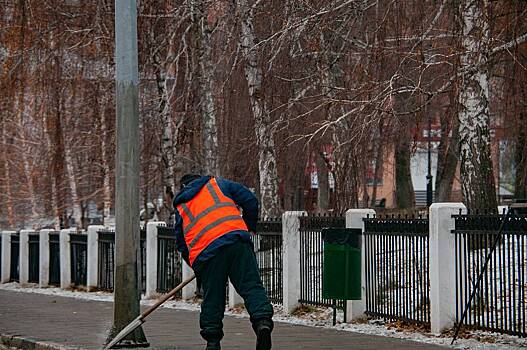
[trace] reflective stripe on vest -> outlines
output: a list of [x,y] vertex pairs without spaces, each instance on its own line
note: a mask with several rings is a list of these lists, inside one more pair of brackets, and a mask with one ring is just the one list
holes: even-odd
[[183,231],[186,243],[189,249],[189,255],[191,266],[199,254],[213,241],[219,237],[227,233],[238,230],[242,230],[247,231],[247,227],[241,216],[241,213],[233,201],[222,193],[215,179],[213,177],[198,193],[193,199],[186,203],[179,204],[177,208],[183,220]]

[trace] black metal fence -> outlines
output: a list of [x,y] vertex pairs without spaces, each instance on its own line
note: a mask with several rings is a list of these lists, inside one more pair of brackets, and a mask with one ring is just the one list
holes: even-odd
[[260,220],[257,225],[256,234],[251,235],[254,245],[256,258],[261,278],[269,298],[272,303],[283,304],[283,262],[282,239],[282,223],[280,218],[275,219]]
[[[527,321],[527,277],[526,273],[527,255],[527,215],[512,215],[505,224],[503,232],[497,248],[491,256],[485,273],[464,321],[464,324],[475,328],[520,336],[527,337],[526,325]],[[456,317],[459,322],[465,306],[474,287],[487,255],[490,254],[492,242],[494,240],[505,215],[475,212],[464,215],[455,215],[455,231],[454,229],[456,252]]]
[[60,236],[58,232],[54,232],[49,234],[49,284],[55,286],[60,286]]
[[71,250],[70,248],[71,256],[71,283],[75,286],[87,286],[87,235],[78,233],[70,233],[70,242]]
[[430,289],[429,268],[429,220],[424,218],[395,217],[369,217],[364,219],[365,230],[364,237],[366,284],[366,315],[381,317],[388,320],[399,320],[412,323],[430,324],[430,306],[429,293]]
[[11,243],[10,276],[10,281],[17,282],[19,282],[19,248],[20,238],[19,233],[15,233],[17,234],[11,234]]
[[[158,226],[158,240],[157,273],[157,292],[164,293],[169,291],[182,282],[182,260],[179,252],[177,251],[176,246],[174,229],[163,226]],[[180,293],[176,296],[181,296],[181,291]]]
[[115,231],[111,230],[103,230],[97,232],[98,246],[98,278],[97,287],[102,290],[112,291],[114,287],[115,255]]
[[[113,291],[114,287],[115,257],[115,231],[108,229],[98,231],[98,283],[97,287],[102,290]],[[146,288],[146,231],[142,228],[140,231],[140,242],[141,286],[143,293]]]
[[[345,228],[345,218],[342,216],[301,216],[300,222],[300,303],[310,305],[326,307],[331,307],[335,306],[334,300],[322,298],[323,286],[323,250],[322,229],[327,228]],[[336,306],[342,309],[346,306],[344,301],[337,301]]]
[[38,283],[39,281],[40,252],[39,241],[40,243],[40,238],[39,234],[29,234],[28,237],[28,269],[29,269],[28,274],[28,283]]

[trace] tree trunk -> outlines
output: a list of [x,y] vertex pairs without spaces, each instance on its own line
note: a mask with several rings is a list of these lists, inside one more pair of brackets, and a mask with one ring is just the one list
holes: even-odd
[[3,167],[4,183],[5,183],[4,187],[6,202],[8,223],[11,227],[15,227],[15,214],[12,199],[13,201],[13,197],[11,178],[10,160],[8,156],[7,138],[6,133],[5,121],[0,121],[1,133],[1,143],[5,151],[1,152]]
[[108,98],[104,96],[104,92],[103,91],[99,108],[101,131],[101,157],[103,172],[103,187],[102,191],[103,207],[103,223],[106,223],[110,216],[112,203],[111,186],[111,168],[108,150],[108,138],[109,136],[106,118],[106,114]]
[[491,209],[496,210],[497,206],[496,192],[491,154],[490,138],[489,93],[488,61],[489,43],[489,26],[484,13],[486,2],[467,0],[461,2],[461,12],[463,28],[461,64],[460,68],[464,74],[460,88],[459,101],[460,105],[459,122],[460,151],[461,155],[461,178],[464,201],[467,207],[471,209]]
[[255,122],[255,127],[256,141],[258,149],[259,163],[259,173],[261,204],[261,217],[275,217],[279,215],[280,211],[278,199],[278,180],[276,158],[276,151],[274,141],[270,115],[262,91],[262,71],[258,64],[258,60],[257,51],[253,47],[256,42],[255,33],[253,23],[253,10],[249,5],[247,0],[238,0],[237,3],[240,10],[241,26],[241,45],[245,58],[245,75],[248,85],[251,107]]
[[82,208],[78,193],[77,186],[75,171],[75,168],[71,154],[71,150],[69,148],[65,148],[64,160],[65,160],[67,176],[70,189],[71,197],[73,208],[73,216],[77,228],[82,228]]
[[199,65],[200,99],[203,127],[202,131],[203,145],[203,173],[211,175],[220,175],[218,159],[218,136],[215,105],[213,95],[213,88],[214,70],[212,60],[212,43],[211,39],[212,31],[207,19],[208,9],[204,0],[193,0],[192,5],[193,19],[196,30],[196,41]]
[[[17,103],[17,117],[16,119],[24,129],[21,134],[22,136],[23,149],[27,149],[31,146],[26,144],[25,130],[26,126],[25,119],[25,115],[28,115],[29,107],[25,100],[26,96],[25,92],[26,86],[26,59],[24,44],[25,46],[26,11],[25,1],[23,0],[19,2],[21,17],[21,26],[19,42],[20,62],[20,66],[19,89]],[[34,183],[29,162],[30,153],[22,155],[24,168],[24,175],[27,181],[27,187],[29,199],[31,206],[31,219],[34,220],[38,218],[36,194]],[[33,101],[35,100],[35,96],[33,96]]]
[[326,213],[329,208],[329,182],[328,169],[324,153],[321,149],[321,151],[315,153],[316,163],[317,177],[318,181],[317,202],[318,212],[322,213]]
[[377,130],[375,150],[375,163],[372,188],[371,205],[372,208],[376,206],[378,184],[377,180],[381,173],[382,166],[384,153],[382,133],[383,133],[383,118],[381,117]]
[[457,115],[454,115],[451,129],[452,133],[452,137],[449,137],[450,128],[445,128],[442,124],[441,138],[438,157],[438,166],[436,176],[436,202],[447,202],[451,201],[452,189],[458,162],[459,148],[459,119]]
[[516,139],[515,156],[516,171],[515,178],[515,188],[514,197],[517,199],[527,199],[527,113],[523,112],[519,115],[518,132]]
[[411,135],[409,131],[405,130],[401,130],[399,134],[399,139],[396,143],[395,148],[395,199],[397,208],[404,209],[413,208],[415,205],[415,195],[411,175]]

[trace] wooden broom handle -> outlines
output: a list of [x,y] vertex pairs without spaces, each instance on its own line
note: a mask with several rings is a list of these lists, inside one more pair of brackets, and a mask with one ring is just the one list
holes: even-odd
[[141,319],[143,320],[145,318],[154,311],[161,305],[174,296],[179,291],[188,284],[195,279],[195,275],[192,275],[192,276],[183,281],[177,286],[168,293],[164,295],[156,301],[156,303],[146,310],[141,314]]

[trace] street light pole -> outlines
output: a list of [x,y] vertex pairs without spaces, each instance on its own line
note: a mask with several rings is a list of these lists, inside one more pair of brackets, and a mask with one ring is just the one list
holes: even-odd
[[428,172],[426,177],[427,191],[427,207],[431,206],[433,202],[433,190],[432,183],[433,177],[431,173],[432,172],[431,165],[431,118],[430,114],[427,115],[428,123]]
[[[115,261],[114,308],[114,323],[109,336],[110,340],[140,314],[140,292],[138,279],[139,273],[138,263],[140,234],[139,225],[139,156],[140,149],[139,140],[138,48],[137,39],[137,9],[136,0],[115,0],[115,59],[116,81],[116,139],[117,143],[116,166],[116,206]],[[143,330],[139,327],[125,339],[126,345],[141,346],[148,346]]]

